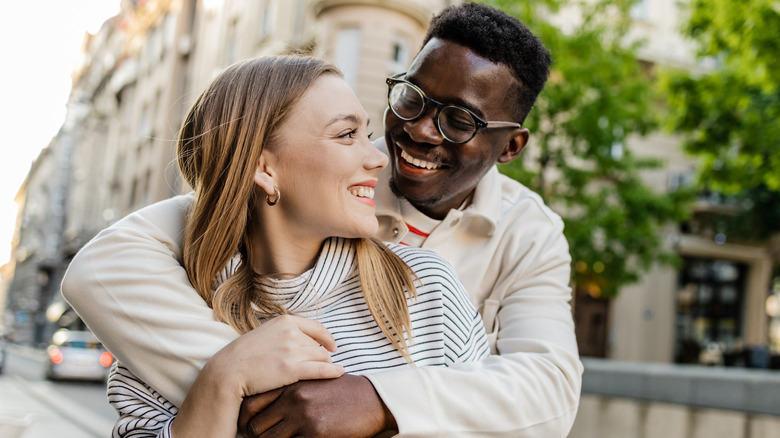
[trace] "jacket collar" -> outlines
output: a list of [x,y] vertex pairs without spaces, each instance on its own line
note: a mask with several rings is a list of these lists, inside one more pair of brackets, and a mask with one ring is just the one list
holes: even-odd
[[[496,166],[493,166],[477,185],[470,205],[460,212],[455,213],[467,219],[464,223],[470,231],[478,235],[489,236],[493,234],[498,219],[501,213],[502,196],[500,180],[500,175]],[[381,170],[378,176],[379,184],[375,191],[376,215],[380,223],[380,229],[398,229],[392,236],[379,236],[385,240],[393,240],[399,234],[404,235],[408,230],[401,214],[400,201],[390,189],[389,182],[392,175],[392,164]],[[384,136],[373,143],[382,153],[388,154]],[[451,209],[450,214],[454,214]]]

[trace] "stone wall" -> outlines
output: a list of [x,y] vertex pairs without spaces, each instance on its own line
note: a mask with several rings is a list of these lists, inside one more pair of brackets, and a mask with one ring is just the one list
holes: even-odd
[[630,362],[590,359],[582,359],[586,369],[583,378],[583,394],[579,411],[569,438],[761,438],[780,437],[780,372],[764,370]]

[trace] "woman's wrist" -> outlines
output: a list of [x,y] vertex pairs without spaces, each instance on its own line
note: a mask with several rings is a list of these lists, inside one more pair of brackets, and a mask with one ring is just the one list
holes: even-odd
[[239,388],[224,367],[216,361],[209,360],[204,366],[189,391],[176,418],[171,425],[171,433],[173,437],[211,437],[235,435],[236,419],[242,400]]
[[220,361],[219,355],[216,355],[206,362],[195,382],[201,386],[200,393],[206,392],[213,399],[222,403],[236,403],[240,406],[244,395],[242,382],[236,381],[237,373],[231,372],[231,368],[225,363]]

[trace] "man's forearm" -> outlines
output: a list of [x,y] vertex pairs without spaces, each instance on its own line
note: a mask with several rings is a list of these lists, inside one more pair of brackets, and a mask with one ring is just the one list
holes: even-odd
[[229,326],[214,319],[213,312],[191,286],[177,258],[187,198],[179,197],[152,206],[132,214],[101,233],[81,250],[73,260],[63,281],[62,290],[65,297],[88,326],[126,367],[176,405],[180,406],[187,391],[205,362],[222,347],[238,336]]
[[480,437],[492,436],[513,437],[566,437],[573,423],[578,404],[581,376],[578,358],[569,358],[563,361],[572,365],[561,370],[543,356],[565,354],[559,351],[541,355],[534,353],[517,353],[504,356],[492,356],[482,361],[458,364],[448,368],[434,367],[391,370],[367,376],[372,382],[396,420],[401,437],[443,436]]

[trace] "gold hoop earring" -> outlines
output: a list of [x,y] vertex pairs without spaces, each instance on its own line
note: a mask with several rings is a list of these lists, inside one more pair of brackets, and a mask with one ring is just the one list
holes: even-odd
[[278,188],[279,187],[274,186],[274,198],[272,199],[271,200],[270,195],[266,195],[266,201],[269,206],[273,206],[277,204],[280,198],[280,192]]

